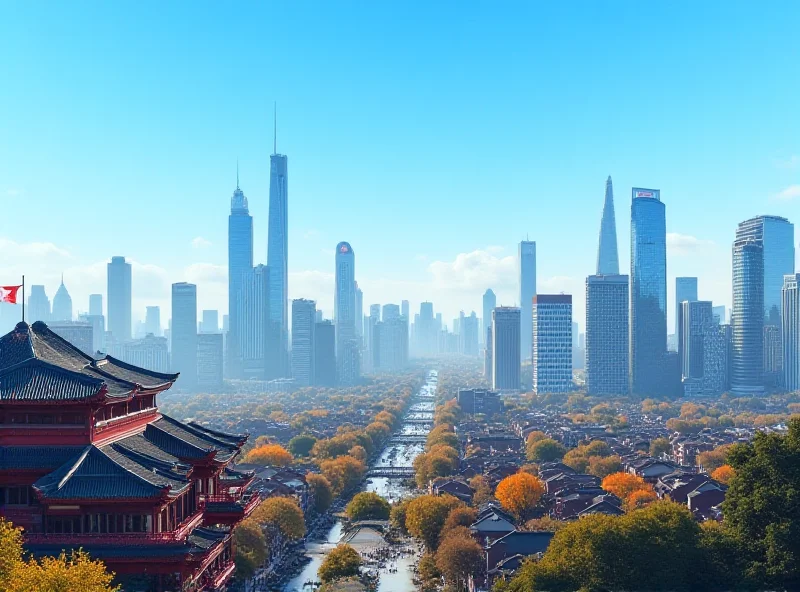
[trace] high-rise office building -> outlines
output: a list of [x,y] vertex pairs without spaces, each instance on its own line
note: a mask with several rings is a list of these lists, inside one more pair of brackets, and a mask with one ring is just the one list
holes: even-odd
[[[98,352],[106,352],[105,327],[105,317],[102,315],[97,315],[88,314],[84,315],[79,315],[79,321],[83,323],[88,323],[92,328],[92,341],[90,353],[92,356]],[[168,371],[168,364],[164,370]]]
[[315,334],[316,322],[315,318],[316,302],[311,300],[301,299],[294,299],[292,303],[292,345],[291,360],[292,376],[298,386],[308,386],[314,383],[314,372]]
[[145,325],[145,334],[151,334],[156,337],[161,336],[160,306],[146,306]]
[[159,337],[148,334],[145,338],[127,341],[118,345],[119,350],[118,354],[123,361],[146,369],[164,373],[170,372],[170,363],[168,350],[167,339],[163,337]]
[[704,369],[705,337],[707,331],[714,323],[712,311],[712,303],[708,301],[696,301],[683,300],[680,305],[680,312],[678,316],[681,321],[678,331],[678,353],[681,365],[681,375],[684,383],[691,381],[702,382]]
[[556,393],[567,392],[573,389],[572,374],[572,295],[549,295],[537,294],[533,299],[532,324],[532,346],[533,390],[537,393]]
[[253,267],[253,220],[249,212],[248,199],[240,188],[237,168],[237,183],[231,199],[230,213],[228,223],[228,305],[229,327],[227,342],[227,372],[231,377],[240,378],[243,372],[243,354],[241,350],[243,327],[253,321],[244,316],[240,310],[242,288],[246,276],[252,273]]
[[519,335],[521,324],[520,320],[521,310],[516,307],[501,307],[493,307],[491,327],[487,331],[487,335],[491,340],[491,369],[492,388],[498,390],[519,390],[521,386],[520,370],[521,366],[521,342]]
[[[239,344],[237,348],[241,357],[241,376],[248,378],[273,379],[281,377],[279,353],[270,348],[270,336],[273,344],[278,341],[277,323],[273,323],[269,318],[268,312],[269,300],[268,302],[270,275],[267,266],[258,265],[243,274],[238,293],[239,300],[237,307],[241,320],[238,332]],[[229,341],[234,338],[231,334]]]
[[196,285],[183,282],[172,284],[172,313],[171,318],[172,366],[173,372],[179,372],[180,376],[178,384],[185,389],[191,389],[197,385],[198,354],[197,337],[197,294]]
[[120,342],[130,340],[132,331],[132,319],[131,315],[132,303],[132,283],[131,264],[125,261],[125,257],[115,255],[107,265],[107,317],[107,327],[114,340]]
[[497,305],[496,295],[491,289],[487,289],[483,295],[482,304],[482,311],[483,315],[481,320],[482,322],[482,338],[486,339],[486,330],[492,326],[492,312]]
[[782,308],[781,312],[782,324],[782,350],[783,362],[782,367],[784,388],[790,391],[800,390],[800,273],[788,274],[784,277],[784,285],[782,289]]
[[338,376],[339,382],[343,384],[353,384],[360,378],[360,363],[358,343],[356,339],[355,326],[356,303],[355,298],[355,259],[353,250],[349,243],[341,242],[337,245],[335,257],[335,299],[334,308],[336,331],[336,352]]
[[479,333],[480,335],[479,322],[476,314],[473,310],[469,316],[464,316],[460,321],[460,335],[461,353],[468,356],[476,357],[480,355],[479,344]]
[[531,355],[532,317],[532,304],[533,298],[536,294],[536,243],[532,241],[521,241],[519,245],[518,258],[519,262],[520,302],[521,324],[521,353],[522,359],[529,359]]
[[712,309],[712,314],[715,320],[718,325],[723,325],[727,323],[727,314],[725,305],[718,306],[714,306]]
[[72,300],[64,283],[62,275],[61,283],[53,299],[53,303],[51,317],[51,321],[72,321]]
[[693,302],[698,300],[698,281],[697,277],[675,277],[675,301],[676,299],[674,333],[678,337],[681,324],[680,314],[682,309],[682,303],[685,301]]
[[703,342],[703,375],[702,384],[703,394],[707,396],[717,396],[721,394],[727,389],[728,381],[729,352],[730,348],[730,325],[720,325],[713,322],[705,328]]
[[217,310],[202,310],[202,319],[200,323],[200,332],[205,333],[219,333],[219,315]]
[[102,294],[89,294],[89,315],[96,316],[103,316],[103,298]]
[[82,321],[54,321],[48,322],[48,328],[61,337],[88,355],[92,355],[94,342],[93,335],[93,327],[90,322]]
[[359,288],[357,280],[355,283],[355,313],[354,317],[355,323],[355,333],[361,347],[363,347],[363,291]]
[[616,230],[615,215],[613,197],[613,186],[611,176],[609,176],[606,182],[604,204],[603,208],[599,238],[596,273],[598,275],[619,275],[618,248]]
[[392,320],[399,319],[401,315],[401,310],[399,305],[393,304],[385,304],[382,308],[382,319],[384,322]]
[[26,321],[31,324],[37,321],[49,322],[51,317],[51,308],[50,299],[47,297],[44,285],[32,285],[30,295],[27,302]]
[[405,317],[392,315],[376,325],[375,332],[377,339],[377,355],[374,361],[376,370],[389,372],[401,370],[408,365],[408,323]]
[[666,289],[666,243],[665,206],[660,197],[660,190],[653,189],[633,188],[631,210],[631,244],[629,364],[630,390],[633,394],[647,396],[659,394],[663,389],[667,340]]
[[627,275],[588,275],[586,282],[586,303],[585,358],[586,381],[589,395],[624,395],[628,393],[629,385],[629,279]]
[[435,355],[439,351],[438,342],[438,336],[441,325],[441,320],[440,315],[436,315],[439,319],[438,324],[434,316],[433,303],[429,302],[421,302],[420,307],[419,320],[415,323],[416,327],[416,331],[415,335],[417,343],[416,348],[418,355],[425,356]]
[[335,327],[330,320],[325,320],[315,324],[314,365],[314,384],[320,386],[333,387],[336,383],[336,366],[335,339]]
[[276,333],[275,337],[276,343],[272,344],[270,355],[279,358],[278,363],[283,365],[281,376],[288,370],[286,366],[288,346],[288,157],[277,153],[277,121],[275,121],[275,133],[274,150],[271,156],[268,231],[268,246],[267,263],[269,270],[269,315]]
[[196,356],[197,362],[197,387],[203,389],[220,389],[223,385],[223,362],[224,358],[223,341],[223,337],[222,333],[216,332],[205,332],[197,335],[197,352]]
[[486,329],[486,333],[484,337],[485,341],[484,354],[484,376],[489,384],[494,384],[494,378],[493,367],[494,363],[493,358],[493,335],[491,323]]
[[410,322],[410,304],[408,300],[402,300],[401,303],[401,315],[405,317],[407,320],[407,322]]
[[735,240],[733,247],[733,287],[731,388],[733,392],[740,395],[757,394],[763,392],[763,361],[764,293],[764,270],[763,243],[751,238]]

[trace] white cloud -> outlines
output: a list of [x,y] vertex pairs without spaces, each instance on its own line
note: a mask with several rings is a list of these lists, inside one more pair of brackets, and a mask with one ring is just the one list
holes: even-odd
[[796,184],[788,187],[776,194],[775,198],[782,201],[788,201],[800,198],[800,184]]
[[686,256],[695,254],[706,250],[714,245],[713,241],[698,238],[690,235],[686,235],[678,233],[667,233],[666,238],[666,242],[668,255]]
[[0,262],[8,261],[10,263],[26,257],[37,258],[57,257],[61,259],[72,259],[72,255],[67,250],[48,242],[41,242],[19,243],[9,239],[0,237]]
[[212,283],[223,283],[227,286],[228,278],[227,266],[217,265],[209,263],[194,263],[185,268],[184,272],[184,276],[188,282],[197,284]]
[[191,245],[194,249],[198,249],[207,248],[213,245],[211,242],[203,237],[199,236],[191,240]]
[[498,257],[486,250],[476,250],[469,253],[459,253],[453,261],[435,261],[429,264],[428,271],[432,274],[434,289],[484,290],[491,286],[495,290],[510,286],[516,283],[516,271],[517,265],[515,256]]

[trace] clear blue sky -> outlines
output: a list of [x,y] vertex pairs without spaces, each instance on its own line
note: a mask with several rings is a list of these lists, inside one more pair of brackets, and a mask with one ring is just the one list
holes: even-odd
[[575,293],[575,318],[583,324],[583,280],[594,268],[605,177],[614,177],[621,269],[628,268],[630,186],[660,187],[668,211],[670,298],[675,275],[700,275],[700,297],[730,303],[730,244],[737,221],[766,212],[800,221],[800,49],[797,42],[798,2],[260,2],[0,2],[0,235],[2,283],[13,281],[22,269],[53,296],[62,269],[78,310],[86,310],[89,291],[105,291],[104,262],[118,253],[134,259],[135,316],[150,302],[168,307],[168,283],[196,280],[201,307],[224,309],[227,217],[238,156],[242,184],[256,222],[256,261],[265,261],[269,154],[272,148],[272,104],[278,102],[278,149],[289,156],[290,296],[317,298],[326,312],[332,309],[333,248],[340,239],[352,243],[366,303],[431,298],[448,320],[460,309],[480,311],[480,293],[492,286],[506,305],[518,300],[514,268],[517,241],[526,236],[537,241],[539,290]]

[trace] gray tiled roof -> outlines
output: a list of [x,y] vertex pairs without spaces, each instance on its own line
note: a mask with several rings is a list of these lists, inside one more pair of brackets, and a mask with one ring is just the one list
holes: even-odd
[[53,470],[58,468],[66,462],[77,456],[84,450],[86,446],[1,446],[0,451],[0,470]]

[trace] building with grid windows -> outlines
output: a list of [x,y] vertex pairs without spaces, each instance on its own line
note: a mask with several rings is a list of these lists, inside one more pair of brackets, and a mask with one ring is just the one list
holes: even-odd
[[532,348],[533,390],[537,393],[554,393],[567,392],[573,389],[572,374],[572,295],[544,295],[536,294],[533,299],[532,322]]
[[628,393],[629,383],[628,341],[629,337],[629,311],[628,306],[629,280],[628,275],[588,275],[586,282],[586,379],[589,395],[621,395]]

